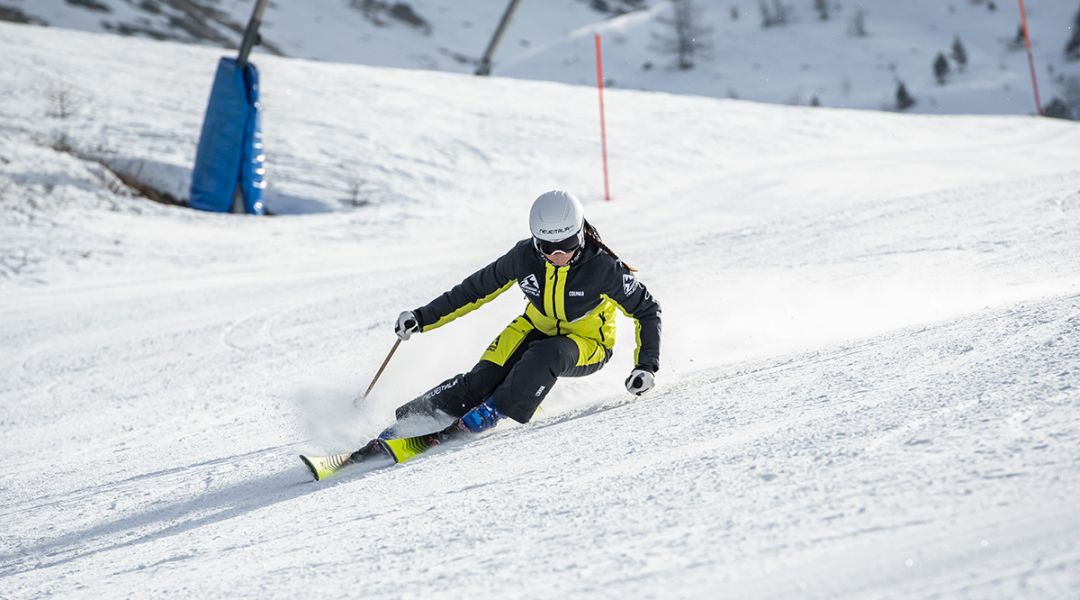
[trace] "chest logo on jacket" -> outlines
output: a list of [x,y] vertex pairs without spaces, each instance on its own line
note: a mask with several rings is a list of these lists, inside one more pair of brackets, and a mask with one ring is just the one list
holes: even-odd
[[535,297],[539,297],[540,293],[539,283],[535,274],[531,274],[519,282],[519,286],[524,293]]

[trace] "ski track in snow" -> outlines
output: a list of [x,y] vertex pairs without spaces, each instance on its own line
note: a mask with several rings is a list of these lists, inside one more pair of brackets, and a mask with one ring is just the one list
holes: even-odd
[[[332,595],[339,577],[349,577],[373,596],[445,584],[455,595],[489,572],[491,562],[516,565],[535,591],[612,596],[634,594],[640,584],[696,595],[718,586],[752,595],[834,595],[875,590],[898,598],[932,591],[976,596],[1063,590],[1080,565],[1080,519],[1072,508],[1080,473],[1077,456],[1058,447],[1074,447],[1080,435],[1074,367],[1080,357],[1080,296],[1073,295],[981,313],[947,323],[898,331],[857,343],[691,375],[645,399],[554,417],[445,449],[411,465],[372,472],[351,472],[316,489],[291,462],[291,447],[271,448],[71,491],[53,498],[5,508],[2,519],[19,525],[8,536],[36,529],[41,514],[50,514],[45,537],[0,557],[0,576],[31,593],[58,591],[43,582],[109,567],[111,581],[124,586],[125,577],[178,560],[197,572],[217,568],[196,558],[225,555],[257,561],[262,586],[302,586]],[[324,570],[307,575],[273,568],[273,558],[305,552],[322,557]],[[213,594],[232,588],[231,576],[218,576],[188,591]],[[280,511],[297,517],[259,528],[259,515],[280,504]],[[338,559],[319,546],[322,536],[335,536]],[[488,527],[471,528],[476,511],[486,516]],[[1004,565],[1009,573],[985,571],[986,565]],[[667,428],[652,427],[659,415],[669,420]],[[439,544],[424,543],[424,535],[439,535]]]
[[[590,89],[264,59],[268,148],[273,148],[276,197],[285,205],[333,204],[348,173],[370,172],[377,203],[353,212],[247,219],[151,205],[109,187],[81,161],[35,142],[52,124],[35,120],[35,67],[80,74],[73,83],[95,90],[95,102],[155,117],[110,131],[130,157],[155,157],[165,174],[183,172],[193,153],[188,127],[204,97],[212,51],[0,25],[0,50],[14,65],[0,77],[15,93],[1,97],[0,196],[0,425],[5,469],[0,475],[0,598],[67,596],[391,597],[1074,597],[1080,593],[1080,453],[1080,209],[1079,133],[1074,125],[1019,118],[927,118],[776,107],[649,94],[612,94],[616,202],[597,202],[594,143],[577,125],[595,109]],[[657,390],[637,400],[621,390],[632,361],[632,324],[623,322],[614,361],[595,377],[560,383],[533,422],[441,448],[407,465],[352,471],[314,485],[295,454],[353,448],[387,424],[395,406],[469,365],[523,303],[516,289],[461,321],[403,345],[366,404],[352,404],[390,348],[396,312],[426,302],[520,238],[530,196],[554,183],[580,183],[591,218],[664,304],[664,363]],[[396,109],[409,101],[432,103],[422,127]],[[90,148],[101,127],[73,127],[73,142]],[[164,47],[175,65],[170,82],[153,73]],[[140,59],[95,75],[94,60]],[[66,57],[44,52],[61,39],[73,49]]]

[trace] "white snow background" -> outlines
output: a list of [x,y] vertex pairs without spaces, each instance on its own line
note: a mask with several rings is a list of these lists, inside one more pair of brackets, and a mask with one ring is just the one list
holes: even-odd
[[[730,597],[1076,597],[1080,592],[1080,235],[1080,129],[1073,123],[1018,116],[913,116],[613,90],[606,97],[614,201],[603,200],[594,88],[260,57],[271,208],[283,216],[260,218],[199,213],[134,197],[110,168],[184,197],[218,50],[49,29],[0,25],[0,459],[0,597]],[[393,408],[470,365],[525,302],[516,290],[456,323],[404,343],[366,403],[352,407],[393,342],[392,323],[399,311],[425,303],[527,235],[527,208],[536,194],[556,186],[574,190],[611,246],[632,265],[664,307],[663,365],[654,392],[629,398],[621,383],[632,366],[633,324],[622,320],[615,358],[598,376],[560,382],[530,425],[511,425],[400,466],[313,483],[295,455],[353,449],[391,421]]]

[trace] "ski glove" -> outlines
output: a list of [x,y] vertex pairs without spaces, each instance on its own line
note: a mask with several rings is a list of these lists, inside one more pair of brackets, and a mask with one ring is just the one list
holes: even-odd
[[411,311],[404,311],[399,316],[395,325],[395,334],[402,340],[408,340],[413,333],[418,333],[420,330],[419,318]]
[[648,370],[640,368],[635,368],[625,382],[626,388],[630,393],[640,396],[654,387],[655,382],[653,373]]

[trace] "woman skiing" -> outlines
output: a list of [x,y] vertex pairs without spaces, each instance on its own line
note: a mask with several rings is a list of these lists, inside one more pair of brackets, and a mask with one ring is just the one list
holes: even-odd
[[[636,321],[637,339],[635,366],[625,383],[628,392],[639,395],[651,390],[659,364],[661,308],[629,268],[603,243],[596,230],[585,220],[581,203],[567,191],[550,191],[536,198],[530,213],[531,238],[518,242],[510,251],[423,307],[403,312],[396,321],[395,331],[401,340],[408,340],[412,334],[436,329],[484,305],[516,283],[529,300],[525,310],[498,335],[469,372],[456,375],[396,410],[397,422],[358,451],[322,457],[300,456],[317,481],[332,475],[346,465],[385,455],[400,463],[449,438],[488,430],[504,417],[526,424],[559,377],[579,377],[597,372],[609,361],[615,341],[615,310],[617,306]],[[403,420],[420,415],[454,423],[441,431],[410,438],[400,438],[396,429]]]
[[[484,305],[516,283],[529,301],[523,314],[512,321],[489,346],[472,370],[452,377],[395,411],[398,421],[416,415],[455,417],[459,428],[476,434],[488,429],[505,417],[520,423],[527,423],[559,377],[579,377],[598,372],[610,359],[615,341],[615,306],[636,321],[637,339],[635,366],[625,383],[628,391],[639,396],[652,388],[659,365],[661,307],[634,275],[634,270],[622,262],[602,241],[595,228],[585,220],[581,202],[567,191],[545,192],[534,201],[530,213],[531,238],[518,242],[510,251],[423,307],[403,312],[396,321],[395,332],[404,341],[414,333],[434,330]],[[381,437],[393,436],[392,428]]]

